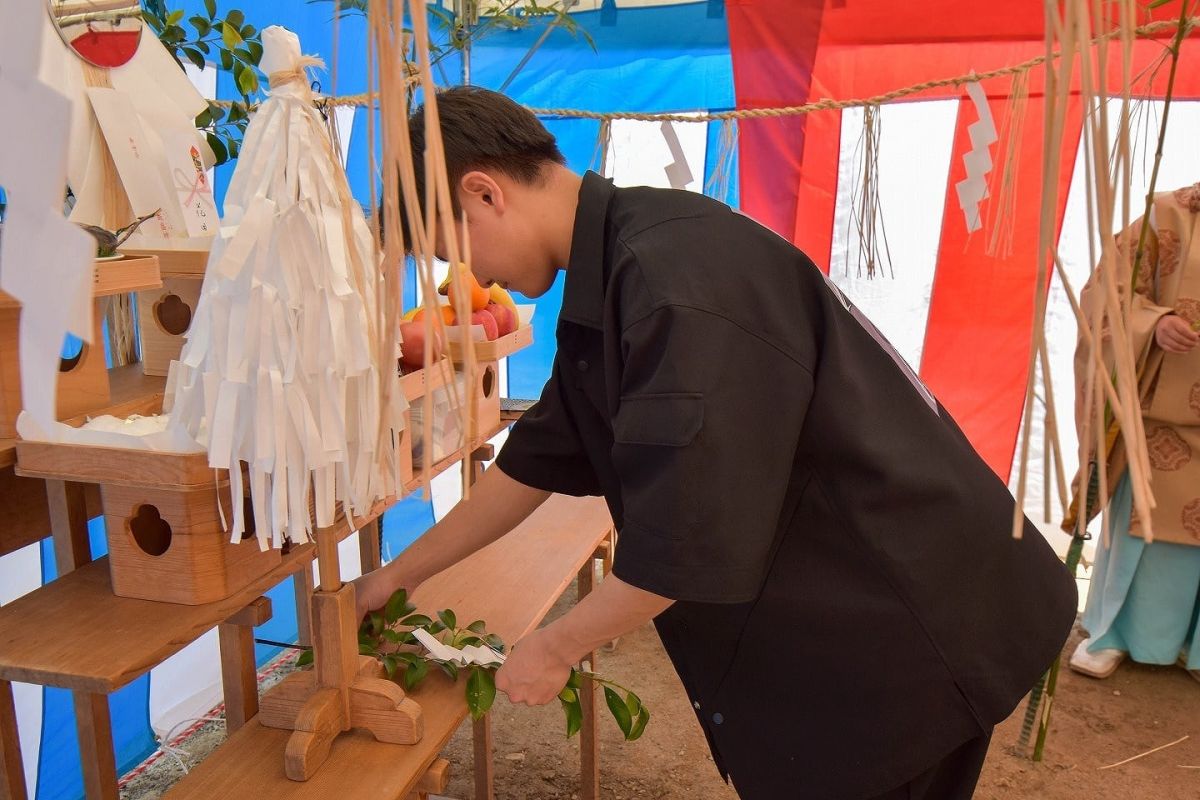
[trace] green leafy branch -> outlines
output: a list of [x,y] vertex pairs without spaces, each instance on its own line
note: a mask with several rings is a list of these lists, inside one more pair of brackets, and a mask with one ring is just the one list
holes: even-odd
[[210,60],[221,69],[231,74],[242,100],[233,102],[228,109],[211,102],[206,110],[195,118],[196,128],[205,132],[207,141],[216,158],[216,165],[237,158],[249,118],[253,97],[260,89],[262,82],[259,66],[263,53],[260,31],[246,23],[244,12],[236,9],[228,11],[224,17],[218,17],[216,0],[204,0],[205,15],[198,14],[186,19],[192,33],[182,25],[185,12],[181,9],[168,11],[161,2],[147,3],[142,16],[182,70],[185,58],[199,69],[203,69]]
[[[488,647],[500,654],[505,654],[505,643],[498,635],[488,632],[484,620],[476,620],[460,629],[455,611],[448,609],[440,610],[434,619],[418,613],[404,589],[397,589],[382,610],[373,611],[363,620],[358,633],[359,653],[379,659],[389,678],[402,684],[408,692],[413,690],[436,668],[456,682],[465,668],[468,672],[464,695],[472,718],[478,720],[491,709],[496,695],[495,674],[500,664],[460,666],[457,662],[435,658],[421,647],[413,632],[421,629],[446,645],[457,648],[469,646]],[[607,705],[627,741],[633,741],[641,736],[651,716],[636,694],[624,687],[593,673],[572,669],[567,683],[558,696],[566,717],[568,738],[576,734],[582,726],[581,691],[585,677],[603,687]],[[299,667],[313,664],[313,651],[308,647],[296,662]]]
[[[576,4],[571,0],[558,0],[548,3],[539,3],[534,0],[508,0],[503,5],[483,17],[482,21],[473,24],[470,20],[475,14],[468,14],[458,17],[440,6],[430,5],[427,10],[436,19],[439,29],[445,33],[445,41],[434,40],[432,30],[429,44],[431,66],[436,67],[445,58],[455,53],[459,53],[499,30],[521,30],[528,27],[533,21],[551,17],[550,26],[559,28],[576,38],[582,38],[595,52],[596,46],[593,38],[569,13],[569,9]],[[351,16],[368,16],[371,0],[306,0],[310,3],[333,3],[335,15],[341,20]],[[412,35],[412,29],[404,28],[403,33]]]
[[634,741],[641,737],[650,719],[650,713],[635,693],[620,685],[590,672],[572,669],[567,685],[558,696],[567,720],[567,733],[568,739],[580,730],[582,723],[582,712],[581,693],[584,677],[603,687],[607,707],[627,741]]

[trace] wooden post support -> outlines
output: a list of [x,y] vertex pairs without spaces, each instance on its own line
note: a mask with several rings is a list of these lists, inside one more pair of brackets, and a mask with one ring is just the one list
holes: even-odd
[[359,529],[360,562],[362,573],[366,574],[382,567],[382,556],[381,552],[383,527],[382,516]]
[[[581,800],[598,800],[600,789],[598,732],[598,716],[596,712],[596,687],[590,679],[584,678],[580,693],[582,716],[582,725],[580,733],[581,763]],[[578,601],[582,600],[594,589],[595,558],[588,558],[578,574]],[[590,672],[596,672],[596,653],[592,652],[584,655],[581,664],[583,669]]]
[[14,700],[11,683],[5,680],[0,680],[0,800],[27,800],[27,791],[17,729]]
[[55,551],[57,574],[61,576],[91,561],[92,557],[88,532],[88,519],[84,484],[57,480],[46,480],[46,493]]
[[300,671],[288,676],[261,699],[258,720],[263,726],[294,730],[285,750],[285,774],[292,780],[305,781],[312,777],[327,757],[335,736],[351,728],[366,728],[381,742],[412,744],[420,740],[424,731],[420,706],[391,681],[381,678],[382,669],[373,659],[360,657],[357,652],[354,588],[350,583],[334,591],[322,590],[313,595],[313,607],[315,664],[313,669]]
[[85,793],[87,800],[118,800],[119,796],[108,699],[107,694],[75,691],[73,696]]
[[272,611],[270,600],[265,597],[260,597],[218,626],[227,731],[231,733],[239,728],[258,713],[259,703],[253,629],[271,619]]

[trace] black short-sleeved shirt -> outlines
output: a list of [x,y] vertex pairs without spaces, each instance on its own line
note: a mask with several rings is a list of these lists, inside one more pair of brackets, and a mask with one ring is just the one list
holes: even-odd
[[505,473],[527,485],[561,493],[605,495],[620,534],[613,574],[633,585],[678,601],[655,622],[708,737],[718,767],[744,798],[863,798],[901,785],[962,743],[1006,717],[1058,653],[1075,618],[1076,586],[1032,524],[1020,540],[1011,538],[1014,500],[937,402],[857,309],[792,245],[720,203],[682,190],[621,189],[589,172],[582,181],[552,374],[537,405],[517,423],[496,462]]

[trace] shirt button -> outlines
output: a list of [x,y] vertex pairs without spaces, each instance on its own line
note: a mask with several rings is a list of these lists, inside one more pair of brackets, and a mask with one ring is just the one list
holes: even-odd
[[716,725],[720,725],[723,723],[724,719],[722,714],[718,712],[713,715],[713,721]]
[[576,366],[577,370],[581,372],[587,372],[589,368],[589,364],[588,361],[580,359],[582,360],[577,361]]

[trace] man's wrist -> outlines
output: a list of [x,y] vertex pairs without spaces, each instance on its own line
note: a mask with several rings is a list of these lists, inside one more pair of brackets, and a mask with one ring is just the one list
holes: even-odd
[[580,659],[588,652],[588,647],[575,636],[568,625],[564,624],[565,619],[546,627],[543,632],[546,637],[546,648],[552,659],[558,664],[571,667],[579,663]]

